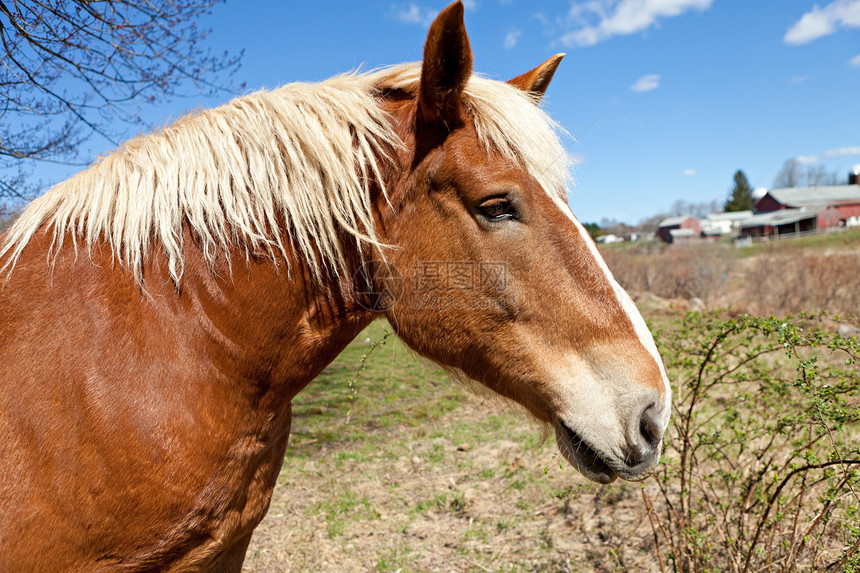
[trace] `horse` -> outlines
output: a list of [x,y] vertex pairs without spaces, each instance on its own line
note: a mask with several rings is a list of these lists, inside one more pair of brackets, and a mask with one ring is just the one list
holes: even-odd
[[240,571],[253,530],[265,515],[288,444],[292,400],[373,320],[384,317],[402,340],[418,354],[516,404],[554,433],[560,452],[583,476],[598,482],[645,479],[656,467],[670,412],[670,385],[653,339],[631,299],[618,284],[566,202],[570,171],[558,126],[538,107],[563,53],[506,83],[475,74],[460,1],[440,12],[428,31],[422,62],[339,76],[316,84],[295,84],[242,96],[222,106],[189,115],[155,133],[137,137],[34,200],[2,239],[0,290],[0,571]]

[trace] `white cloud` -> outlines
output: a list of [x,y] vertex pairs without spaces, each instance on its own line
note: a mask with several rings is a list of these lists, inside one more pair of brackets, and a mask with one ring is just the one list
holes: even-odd
[[798,84],[806,82],[809,78],[808,74],[802,76],[798,76],[791,78],[790,83],[794,84]]
[[696,169],[688,169],[684,171],[683,171],[682,175],[685,176],[695,176],[696,174]]
[[814,156],[798,156],[793,159],[800,164],[805,165],[818,163],[819,159],[817,156],[813,155]]
[[641,77],[629,88],[635,92],[647,92],[659,88],[660,74],[649,74]]
[[561,43],[569,47],[582,47],[591,46],[615,36],[632,34],[657,25],[660,19],[678,16],[692,9],[703,10],[708,9],[715,0],[589,0],[573,4],[568,14],[568,22],[576,28],[560,37]]
[[803,44],[834,33],[839,26],[854,28],[860,28],[860,0],[835,0],[821,9],[816,3],[811,10],[807,12],[788,30],[783,39],[785,43],[794,45]]
[[[403,23],[419,25],[428,27],[434,20],[440,11],[417,4],[413,1],[405,4],[393,4],[389,15],[394,19]],[[476,11],[478,6],[477,0],[462,0],[465,9],[471,11]]]
[[413,24],[425,26],[429,26],[435,18],[438,13],[437,11],[418,5],[411,1],[409,4],[403,4],[397,5],[392,8],[392,16],[394,19],[407,24]]
[[518,40],[522,32],[518,30],[514,30],[507,33],[504,40],[504,47],[507,49],[511,49],[516,46]]
[[828,157],[840,157],[860,155],[860,146],[856,146],[852,147],[845,147],[826,151],[824,155]]
[[849,62],[852,66],[856,67],[860,67],[860,54],[858,54],[858,55],[851,59]]

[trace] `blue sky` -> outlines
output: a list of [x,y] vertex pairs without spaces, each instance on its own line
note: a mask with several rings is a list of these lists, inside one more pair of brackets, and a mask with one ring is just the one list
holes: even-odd
[[[541,0],[467,0],[465,17],[478,72],[504,80],[535,66],[557,52],[567,52],[543,105],[570,133],[564,144],[579,163],[574,172],[577,185],[568,198],[576,214],[583,222],[611,218],[631,223],[669,209],[677,199],[694,202],[726,199],[736,169],[743,169],[754,187],[769,187],[784,161],[791,158],[847,176],[850,167],[860,163],[860,0],[578,0],[565,2]],[[207,42],[216,50],[244,51],[243,64],[234,81],[250,90],[295,81],[315,81],[360,67],[370,68],[420,59],[428,24],[448,2],[371,0],[360,2],[300,2],[232,0],[216,7],[204,24],[214,29]],[[152,124],[162,124],[190,109],[219,103],[190,96],[145,111]]]

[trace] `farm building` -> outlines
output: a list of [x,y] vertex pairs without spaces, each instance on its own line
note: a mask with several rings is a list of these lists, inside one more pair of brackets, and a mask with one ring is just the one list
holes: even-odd
[[610,233],[611,234],[602,235],[596,238],[595,242],[603,244],[610,244],[623,242],[624,238],[618,236]]
[[665,242],[671,243],[676,239],[698,237],[701,235],[702,229],[698,220],[689,214],[684,216],[674,217],[667,218],[660,222],[656,236]]
[[742,223],[747,219],[753,215],[752,211],[747,210],[745,211],[739,211],[708,214],[703,222],[702,220],[702,230],[705,235],[722,235],[736,233],[740,230]]
[[673,243],[698,239],[701,238],[701,232],[696,232],[696,230],[692,228],[677,228],[669,230],[670,238],[671,238],[670,242]]
[[757,213],[742,223],[742,234],[755,237],[778,235],[807,232],[837,227],[860,225],[860,185],[850,185],[801,188],[787,188],[770,190],[759,201],[756,206]]

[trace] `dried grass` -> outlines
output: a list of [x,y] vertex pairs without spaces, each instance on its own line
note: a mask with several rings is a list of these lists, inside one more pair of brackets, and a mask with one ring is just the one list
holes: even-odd
[[806,312],[826,311],[856,318],[860,313],[860,253],[853,249],[841,250],[786,248],[768,251],[741,259],[743,253],[728,245],[698,243],[665,247],[655,245],[623,249],[606,249],[602,253],[619,283],[627,290],[642,293],[647,292],[665,299],[701,299],[709,308],[731,307],[737,311],[761,315],[784,315]]

